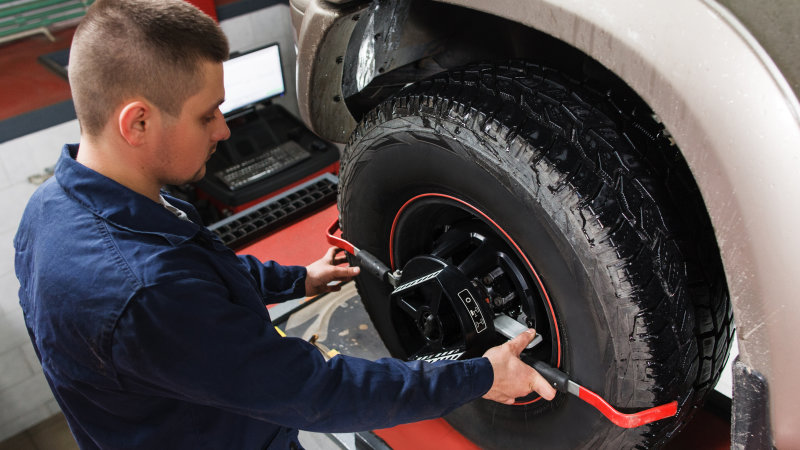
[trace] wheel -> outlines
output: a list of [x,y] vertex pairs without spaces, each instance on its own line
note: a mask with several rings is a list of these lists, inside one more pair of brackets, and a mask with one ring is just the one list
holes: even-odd
[[549,70],[521,62],[507,65],[480,65],[443,74],[408,87],[370,112],[355,130],[342,156],[339,202],[344,237],[402,272],[401,285],[393,295],[391,287],[365,274],[356,281],[365,306],[387,348],[397,357],[432,359],[474,354],[507,338],[495,324],[499,318],[536,329],[543,341],[522,354],[525,361],[543,360],[568,373],[573,380],[599,394],[618,409],[629,412],[679,400],[679,416],[634,429],[617,428],[595,410],[574,397],[560,394],[551,403],[532,395],[510,406],[477,399],[446,417],[463,435],[484,448],[606,448],[659,447],[681,427],[714,386],[727,358],[732,332],[732,315],[723,274],[710,225],[685,163],[662,129],[635,97],[605,96]]

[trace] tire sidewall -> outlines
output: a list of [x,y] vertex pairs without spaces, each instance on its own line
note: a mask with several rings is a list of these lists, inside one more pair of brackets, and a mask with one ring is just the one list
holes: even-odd
[[[609,304],[617,295],[607,273],[601,273],[603,253],[598,254],[585,239],[575,193],[567,190],[552,192],[549,187],[556,185],[555,173],[543,159],[533,163],[520,160],[514,144],[502,148],[459,123],[442,120],[440,116],[409,115],[383,121],[350,143],[345,152],[340,197],[343,230],[350,241],[387,262],[389,234],[392,220],[401,206],[413,196],[428,192],[453,195],[475,206],[504,227],[530,260],[545,283],[559,323],[563,354],[561,365],[576,381],[619,405],[634,407],[649,406],[630,403],[625,390],[635,388],[613,370],[620,365],[616,355],[632,354],[628,332],[634,326],[608,317],[612,314],[628,318],[624,305]],[[527,435],[534,434],[542,448],[559,448],[564,445],[564,431],[571,435],[569,442],[590,443],[607,441],[623,433],[582,402],[563,395],[555,405],[506,406],[479,400],[454,413],[450,418],[463,433],[482,446],[491,447],[499,442],[482,442],[488,425],[496,435],[498,428],[504,429],[502,446],[525,446]],[[392,328],[387,303],[388,289],[375,281],[362,276],[358,282],[368,310],[388,348],[396,356],[403,351]],[[582,421],[581,427],[573,427],[575,420]],[[350,186],[370,187],[356,190]]]

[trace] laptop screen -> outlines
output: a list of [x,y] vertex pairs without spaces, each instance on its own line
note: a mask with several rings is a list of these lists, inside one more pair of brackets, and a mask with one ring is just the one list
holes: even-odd
[[223,63],[224,75],[225,101],[220,107],[221,112],[226,115],[279,95],[284,94],[285,90],[279,48],[278,44],[272,44],[231,58]]

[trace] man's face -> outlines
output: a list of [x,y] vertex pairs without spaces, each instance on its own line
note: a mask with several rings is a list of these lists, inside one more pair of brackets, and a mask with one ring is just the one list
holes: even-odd
[[170,117],[162,112],[164,119],[156,155],[157,163],[155,170],[160,183],[177,185],[201,180],[206,172],[205,164],[214,152],[219,141],[227,139],[231,133],[219,108],[224,98],[223,71],[222,63],[203,62],[200,66],[203,76],[202,88],[198,92],[187,99],[178,118]]

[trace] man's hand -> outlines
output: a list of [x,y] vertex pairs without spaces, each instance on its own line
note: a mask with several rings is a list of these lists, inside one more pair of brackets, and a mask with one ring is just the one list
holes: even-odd
[[307,276],[305,281],[306,295],[311,296],[340,290],[341,284],[351,280],[359,273],[360,269],[357,267],[340,267],[339,264],[346,263],[346,258],[343,251],[334,247],[329,248],[324,257],[306,267],[307,271]]
[[523,397],[534,391],[547,400],[553,400],[556,390],[537,372],[519,359],[519,355],[535,336],[535,331],[530,329],[500,346],[490,348],[483,356],[490,360],[494,373],[493,385],[483,398],[505,404],[513,404],[516,398]]

